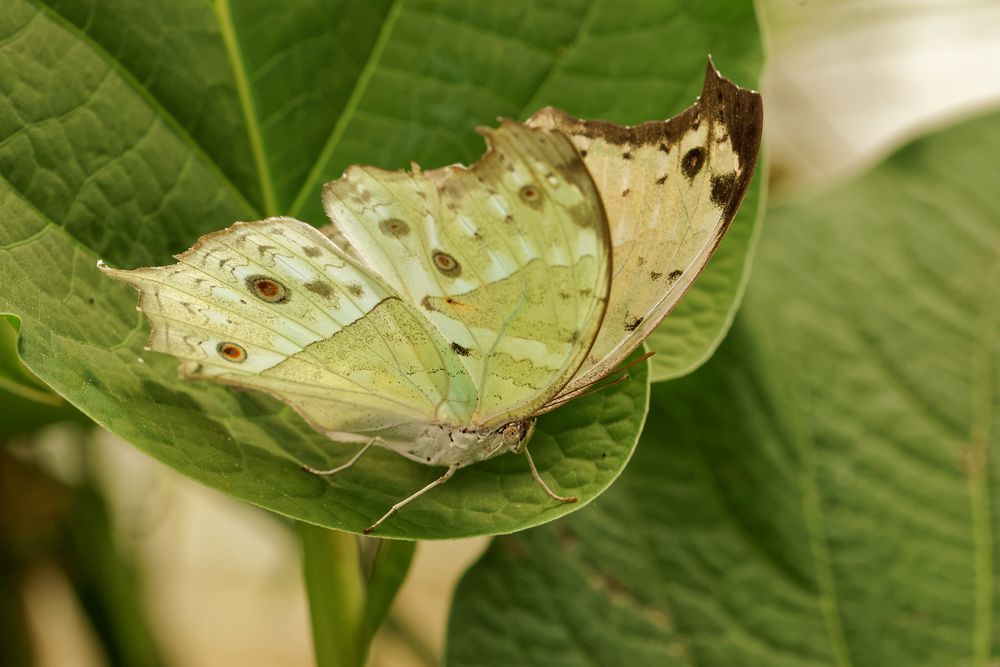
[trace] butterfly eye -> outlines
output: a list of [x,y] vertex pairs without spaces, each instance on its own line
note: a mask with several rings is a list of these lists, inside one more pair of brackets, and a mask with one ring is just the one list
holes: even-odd
[[241,363],[245,361],[247,357],[246,350],[240,345],[230,342],[223,342],[218,344],[217,348],[218,354],[228,361],[235,363]]
[[270,303],[282,303],[288,301],[288,291],[281,283],[270,277],[257,275],[247,278],[247,283],[250,290],[255,296],[264,301]]
[[433,254],[432,258],[435,265],[443,274],[453,277],[460,275],[461,269],[460,264],[450,254],[438,251]]

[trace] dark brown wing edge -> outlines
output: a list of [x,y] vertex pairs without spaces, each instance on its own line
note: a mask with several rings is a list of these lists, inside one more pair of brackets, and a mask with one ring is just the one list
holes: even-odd
[[600,138],[617,145],[636,146],[660,142],[668,146],[676,143],[690,127],[710,117],[711,122],[720,122],[727,128],[742,165],[746,167],[730,189],[722,233],[734,217],[745,194],[755,169],[761,144],[763,127],[763,103],[759,92],[739,87],[721,75],[709,55],[703,88],[696,102],[676,116],[663,121],[650,121],[634,126],[624,126],[601,120],[581,120],[552,107],[546,107],[533,114],[526,124],[554,128],[592,138]]

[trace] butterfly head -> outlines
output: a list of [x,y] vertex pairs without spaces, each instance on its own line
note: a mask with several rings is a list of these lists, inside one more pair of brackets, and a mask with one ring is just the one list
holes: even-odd
[[536,419],[528,419],[523,421],[513,422],[505,425],[499,429],[496,433],[499,437],[500,444],[505,451],[509,451],[515,453],[521,453],[524,449],[534,430]]

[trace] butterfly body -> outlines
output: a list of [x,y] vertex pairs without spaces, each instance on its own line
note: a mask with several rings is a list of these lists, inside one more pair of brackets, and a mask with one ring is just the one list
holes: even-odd
[[127,271],[101,268],[140,290],[140,306],[153,324],[148,348],[180,357],[180,376],[261,390],[285,402],[331,440],[365,446],[346,463],[323,473],[347,469],[370,445],[385,447],[421,464],[449,467],[443,476],[388,512],[448,479],[459,468],[508,452],[526,454],[534,477],[552,498],[563,500],[542,481],[526,449],[537,417],[592,389],[617,369],[675,304],[706,263],[722,237],[749,183],[761,138],[760,96],[730,84],[710,66],[700,102],[673,119],[629,128],[578,119],[548,108],[523,124],[505,120],[497,130],[483,130],[490,148],[476,165],[404,172],[354,166],[324,188],[323,204],[332,224],[321,231],[289,217],[241,223],[203,237],[173,265]]
[[507,423],[498,429],[480,430],[446,424],[430,424],[418,435],[412,439],[384,440],[382,445],[416,462],[434,466],[451,466],[464,467],[505,453],[520,451],[528,442],[534,429],[535,419]]

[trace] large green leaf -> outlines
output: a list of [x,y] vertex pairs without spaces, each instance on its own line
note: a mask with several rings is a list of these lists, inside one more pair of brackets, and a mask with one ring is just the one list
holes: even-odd
[[[123,268],[166,263],[203,233],[276,212],[322,224],[319,188],[353,162],[400,168],[414,159],[425,165],[474,160],[484,148],[472,129],[501,115],[521,117],[548,103],[574,114],[630,122],[669,116],[694,101],[709,51],[724,74],[752,84],[760,64],[760,49],[751,4],[641,1],[625,12],[611,0],[563,0],[558,3],[434,1],[286,3],[166,0],[138,3],[122,0],[7,0],[0,21],[0,311],[20,318],[24,361],[42,380],[98,422],[175,468],[218,489],[294,518],[347,530],[362,529],[387,506],[431,479],[438,472],[376,452],[339,479],[319,480],[299,471],[299,464],[342,461],[350,451],[318,436],[290,411],[267,397],[176,379],[174,359],[141,351],[148,327],[135,309],[135,292],[97,274],[97,258]],[[535,456],[561,489],[588,501],[618,476],[643,422],[646,386],[641,369],[637,380],[597,398],[568,407],[540,423]],[[557,516],[573,507],[553,507],[524,474],[524,461],[503,459],[462,473],[387,524],[381,534],[424,538],[510,531]],[[738,269],[726,269],[717,319],[697,328],[717,337],[738,290]],[[750,220],[737,224],[727,243],[740,260],[753,233]]]
[[995,182],[996,155],[1000,154],[1000,115],[992,115],[934,135],[907,147],[857,183],[770,209],[744,309],[727,341],[708,364],[689,377],[655,387],[648,426],[629,471],[593,507],[553,526],[498,540],[460,584],[450,627],[449,660],[454,665],[763,665],[992,666],[1000,653],[998,566],[1000,403],[1000,194]]

